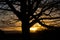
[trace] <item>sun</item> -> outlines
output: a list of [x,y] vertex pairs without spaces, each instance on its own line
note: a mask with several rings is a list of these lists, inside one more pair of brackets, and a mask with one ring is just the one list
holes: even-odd
[[31,27],[30,30],[30,32],[36,32],[38,28],[34,27]]
[[31,27],[30,28],[30,33],[35,33],[39,31],[41,31],[46,29],[48,29],[42,26],[38,23],[37,23]]

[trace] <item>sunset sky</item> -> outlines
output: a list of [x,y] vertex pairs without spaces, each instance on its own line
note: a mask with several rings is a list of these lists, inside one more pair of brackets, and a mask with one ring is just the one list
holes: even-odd
[[[4,14],[0,13],[1,14],[0,17],[0,29],[4,31],[18,31],[22,32],[22,25],[21,27],[22,23],[21,21],[18,21],[18,17],[12,12],[8,11],[4,11],[7,13]],[[38,23],[37,23],[35,24],[31,27],[30,28],[30,32],[33,33],[38,32],[36,31],[41,31],[45,29],[48,29],[42,26]],[[56,21],[55,19],[53,20],[42,20],[44,21],[40,20],[43,22],[47,25],[55,25],[55,26],[59,25],[60,27],[60,21]],[[40,18],[50,18],[50,16],[47,16],[43,14]],[[39,7],[36,12],[37,12],[37,15],[39,13],[41,9]],[[56,12],[52,14],[51,12],[52,16],[53,14],[55,18],[56,14],[55,14]],[[48,13],[47,10],[46,13]],[[60,12],[58,11],[57,13],[58,13]],[[58,14],[56,15],[60,16]],[[59,20],[60,20],[60,19],[56,19]],[[58,25],[58,23],[59,23],[59,24]]]
[[[21,20],[20,22],[18,18],[13,12],[4,10],[0,10],[0,29],[4,31],[20,31],[21,33],[22,29],[22,25],[21,27],[22,23]],[[51,9],[46,10],[44,13],[45,13],[44,15],[43,13],[40,18],[47,18],[60,17],[60,10],[57,10],[57,8],[54,8],[52,13],[50,13],[50,15],[49,12]],[[60,19],[46,19],[42,20],[39,20],[42,22],[46,24],[46,25],[53,26],[60,26]],[[45,29],[48,29],[42,26],[38,23],[37,23],[35,24],[31,27],[30,28],[30,32],[34,32],[41,31]],[[38,8],[33,15],[36,15],[40,13],[38,12],[40,12],[42,8]],[[20,11],[20,7],[21,6],[13,5],[16,9],[16,10]],[[8,5],[4,5],[3,8],[7,8],[8,6],[8,10],[9,9]],[[32,20],[35,20],[33,19],[29,21],[32,22]],[[53,0],[48,0],[49,2]],[[49,15],[46,16],[46,15],[45,14],[49,14]],[[1,5],[0,5],[1,7],[3,6]],[[45,1],[47,0],[43,0]],[[43,3],[43,2],[42,1],[42,3]]]

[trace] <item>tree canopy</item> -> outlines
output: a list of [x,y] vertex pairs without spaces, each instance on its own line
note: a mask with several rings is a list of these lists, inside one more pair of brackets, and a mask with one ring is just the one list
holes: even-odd
[[[60,5],[60,1],[58,0],[19,0],[21,1],[17,0],[12,0],[14,1],[10,0],[1,0],[0,2],[1,6],[0,4],[0,10],[2,10],[6,11],[4,10],[8,11],[12,11],[19,19],[20,20],[22,21],[22,33],[24,38],[26,39],[27,38],[29,34],[29,28],[33,25],[38,22],[40,24],[45,27],[49,28],[50,29],[59,29],[60,27],[60,7],[59,9]],[[26,35],[27,37],[25,37]],[[31,20],[32,20],[32,21],[31,22]]]

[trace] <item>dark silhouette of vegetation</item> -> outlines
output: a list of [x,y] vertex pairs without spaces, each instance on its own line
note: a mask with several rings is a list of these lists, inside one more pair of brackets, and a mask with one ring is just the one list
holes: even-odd
[[[54,14],[52,13],[56,11],[56,10],[60,10],[59,8],[60,6],[59,2],[60,4],[60,1],[51,1],[53,2],[44,1],[43,5],[41,2],[43,0],[19,0],[21,1],[17,0],[13,0],[15,1],[9,0],[11,1],[7,0],[2,0],[4,1],[1,0],[0,3],[5,4],[3,5],[7,5],[10,6],[6,9],[4,8],[0,8],[1,10],[5,10],[14,12],[14,13],[19,19],[20,20],[22,21],[22,36],[24,40],[29,40],[30,39],[29,36],[30,38],[30,33],[28,32],[30,32],[29,28],[33,25],[38,22],[40,24],[45,27],[49,28],[50,29],[59,29],[58,26],[54,26],[58,24],[52,25],[54,24],[48,25],[42,20],[48,20],[46,19],[51,20],[52,20],[56,22],[57,21],[59,20],[60,18],[60,16],[58,16],[58,17],[53,15],[57,14],[55,15],[60,14],[58,13],[56,14],[55,12]],[[20,10],[18,10],[13,6],[15,5],[19,5],[17,6],[21,7]],[[36,13],[34,12],[36,12],[36,11],[39,7],[41,11],[38,12],[40,13]],[[43,18],[43,16],[41,19],[42,14],[43,15],[47,16]],[[30,20],[31,20],[34,19],[31,23]],[[47,12],[45,11],[50,10]],[[34,14],[34,13],[36,14],[34,16]],[[54,19],[59,19],[57,20]],[[2,5],[1,4],[1,6],[2,6]],[[48,16],[50,17],[47,17]],[[59,23],[59,22],[58,21],[58,23]]]

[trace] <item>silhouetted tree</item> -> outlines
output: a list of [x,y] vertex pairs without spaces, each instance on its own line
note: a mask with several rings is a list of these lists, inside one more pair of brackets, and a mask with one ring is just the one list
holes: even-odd
[[[56,13],[54,15],[53,12],[55,12],[55,9],[59,9],[59,6],[60,6],[59,3],[60,3],[60,1],[52,1],[52,2],[50,2],[46,0],[46,1],[42,1],[42,0],[20,0],[20,1],[19,0],[14,0],[14,1],[12,1],[11,0],[9,1],[9,0],[4,0],[6,5],[7,4],[10,7],[10,9],[4,9],[4,8],[0,8],[4,10],[13,11],[15,15],[16,14],[16,15],[19,18],[19,20],[21,20],[22,21],[22,35],[23,35],[23,38],[24,40],[28,40],[29,39],[29,32],[31,31],[29,29],[31,26],[38,22],[39,24],[41,24],[41,25],[50,29],[51,28],[51,29],[57,29],[58,28],[51,24],[50,25],[46,25],[47,23],[44,22],[45,19],[48,19],[48,20],[50,19],[50,20],[53,19],[53,21],[55,21],[55,19],[57,19],[58,18],[58,20],[60,20],[59,18],[60,18],[60,16],[57,17],[57,16],[54,16]],[[22,8],[20,8],[20,11],[16,9],[14,5],[17,5]],[[40,11],[39,12],[36,12],[39,9]],[[44,17],[41,17],[43,15]],[[48,12],[46,12],[48,10]],[[59,13],[57,13],[58,15]],[[31,22],[31,20],[33,21]],[[18,2],[20,2],[18,3]],[[43,2],[41,3],[41,2]],[[45,16],[47,16],[45,17]],[[55,24],[55,25],[57,25]],[[3,2],[4,3],[4,2]],[[17,2],[17,3],[16,2]],[[58,7],[57,7],[58,6]],[[40,9],[39,8],[40,8]]]

